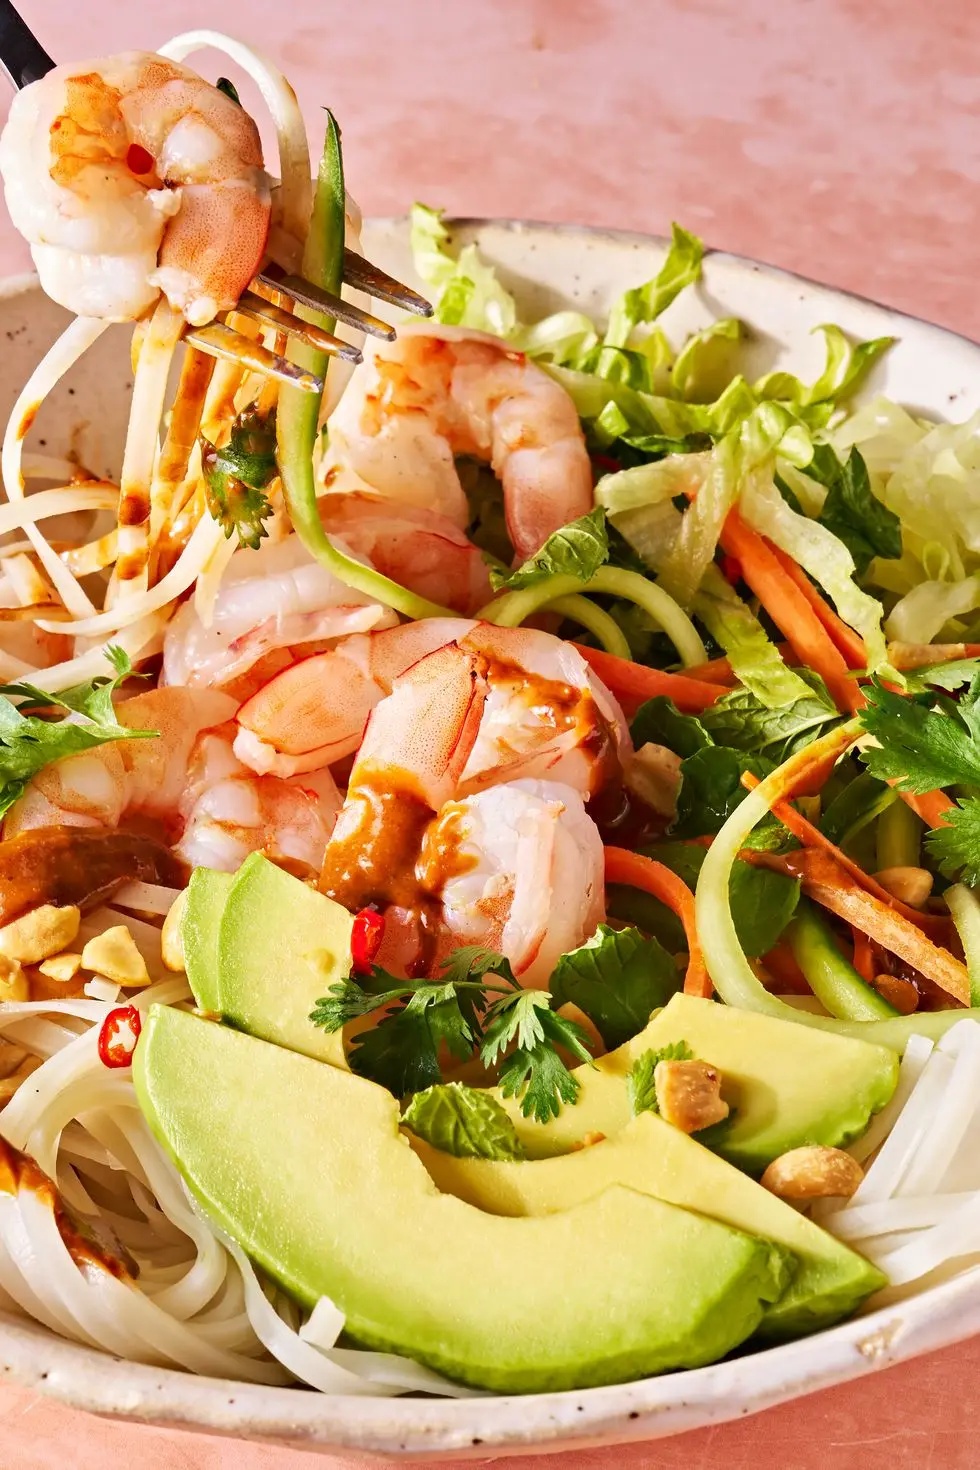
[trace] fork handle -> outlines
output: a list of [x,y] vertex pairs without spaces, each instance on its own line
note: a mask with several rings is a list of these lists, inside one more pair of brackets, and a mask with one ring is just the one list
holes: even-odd
[[53,69],[55,63],[42,46],[9,0],[0,0],[0,67],[18,90],[39,79]]

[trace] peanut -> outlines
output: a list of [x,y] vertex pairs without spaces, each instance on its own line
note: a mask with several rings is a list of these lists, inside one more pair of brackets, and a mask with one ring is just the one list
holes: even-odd
[[875,879],[896,900],[912,907],[919,908],[923,907],[931,894],[933,886],[933,877],[925,868],[913,866],[895,866],[881,870],[874,874]]
[[46,904],[32,910],[0,929],[0,953],[23,964],[36,964],[66,949],[77,936],[80,924],[80,911],[75,905],[58,906]]
[[51,980],[61,984],[66,984],[73,980],[81,966],[81,955],[74,952],[65,951],[42,962],[38,967],[41,974]]
[[763,1187],[785,1200],[806,1201],[819,1198],[850,1198],[863,1180],[863,1172],[856,1160],[842,1150],[826,1146],[812,1145],[791,1150],[772,1161],[764,1172],[760,1181]]
[[186,888],[178,896],[167,913],[161,932],[161,951],[163,964],[167,969],[181,974],[185,969],[185,963],[181,927],[187,899]]
[[721,1075],[717,1068],[698,1060],[665,1060],[658,1063],[654,1072],[654,1082],[659,1109],[664,1120],[688,1134],[694,1133],[726,1118],[730,1110],[720,1095]]
[[0,955],[0,1002],[21,1002],[30,1000],[30,987],[28,979],[20,963],[4,955]]
[[82,951],[81,964],[84,969],[93,971],[119,985],[129,987],[141,987],[149,984],[150,980],[145,961],[137,946],[128,927],[124,925],[114,926],[89,940]]

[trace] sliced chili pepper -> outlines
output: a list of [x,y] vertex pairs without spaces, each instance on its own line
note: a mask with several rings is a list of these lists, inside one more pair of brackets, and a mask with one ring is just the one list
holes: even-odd
[[139,144],[131,144],[127,151],[126,159],[127,165],[131,172],[139,176],[146,175],[154,169],[154,160],[152,155]]
[[356,974],[368,974],[379,951],[385,933],[385,921],[383,916],[372,908],[364,908],[354,916],[351,938],[351,948],[352,968]]
[[725,554],[721,557],[720,568],[725,578],[732,586],[736,586],[743,578],[743,570],[741,562],[737,557]]
[[107,1068],[122,1068],[130,1065],[141,1030],[141,1019],[139,1010],[132,1005],[115,1008],[109,1012],[101,1026],[97,1043],[100,1060]]

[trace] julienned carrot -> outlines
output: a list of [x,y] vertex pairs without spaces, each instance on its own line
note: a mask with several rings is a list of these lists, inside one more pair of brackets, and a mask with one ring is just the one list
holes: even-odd
[[647,699],[660,695],[668,696],[683,713],[699,713],[724,694],[730,691],[730,687],[690,678],[685,674],[675,674],[653,669],[583,645],[574,644],[587,663],[623,705],[635,706]]
[[917,925],[856,883],[840,864],[821,851],[803,849],[773,861],[771,855],[758,854],[769,858],[767,866],[779,866],[783,871],[800,878],[805,894],[893,954],[897,955],[956,999],[968,1005],[971,996],[967,968],[947,950],[933,943]]
[[[698,680],[735,686],[738,680],[727,657],[718,657],[706,663],[685,669],[685,676]],[[783,660],[791,659],[794,653],[789,644],[784,642],[775,645]]]
[[840,652],[806,598],[778,561],[773,549],[764,538],[747,525],[736,508],[729,512],[720,540],[725,551],[739,560],[744,579],[789,641],[800,663],[812,669],[822,677],[839,708],[854,711],[864,704],[864,697]]
[[922,794],[916,794],[902,791],[898,792],[901,798],[928,827],[935,828],[945,824],[945,813],[956,805],[944,792],[937,790]]
[[853,963],[854,967],[864,980],[869,984],[873,982],[875,974],[874,957],[873,949],[870,939],[860,929],[852,927],[853,949]]
[[[909,921],[937,938],[943,938],[948,931],[948,922],[938,916],[926,914],[901,902],[849,857],[785,799],[773,803],[771,810],[778,819],[800,842],[804,848],[821,852],[833,861],[867,892],[902,915]],[[744,772],[740,783],[750,790],[759,784],[759,779],[749,772]]]
[[683,926],[688,946],[688,963],[684,985],[685,993],[705,998],[711,998],[713,987],[705,967],[696,928],[694,895],[680,877],[664,865],[648,857],[608,845],[605,849],[605,878],[607,883],[621,884],[640,889],[664,903],[678,916]]
[[863,640],[858,633],[845,623],[827,602],[801,567],[779,548],[770,544],[774,556],[784,571],[804,597],[851,669],[862,670],[867,667],[867,656]]
[[[762,966],[783,994],[811,994],[811,989],[796,960],[788,943],[784,939],[762,957]],[[766,988],[774,989],[772,985]]]
[[980,655],[980,644],[952,643],[912,644],[897,641],[888,643],[888,662],[895,670],[912,670],[933,664],[976,658]]

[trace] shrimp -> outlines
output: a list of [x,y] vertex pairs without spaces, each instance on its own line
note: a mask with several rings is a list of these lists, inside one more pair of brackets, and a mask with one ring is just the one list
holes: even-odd
[[386,914],[386,939],[380,962],[412,972],[430,971],[462,941],[501,949],[525,983],[545,985],[558,955],[590,935],[603,915],[603,850],[598,830],[585,811],[580,792],[560,781],[520,779],[465,795],[466,773],[478,744],[485,707],[491,695],[486,656],[453,643],[436,650],[395,681],[392,691],[373,711],[350,778],[346,800],[328,844],[320,877],[321,889],[349,908],[378,903]]
[[333,649],[300,662],[280,672],[239,709],[235,751],[252,770],[286,776],[332,764],[358,749],[372,710],[390,694],[398,677],[436,650],[450,644],[483,659],[488,690],[479,727],[463,778],[473,790],[498,780],[540,777],[565,781],[587,796],[602,787],[631,749],[627,724],[618,704],[570,643],[536,630],[500,628],[468,619],[428,619],[343,641]]
[[156,738],[110,743],[43,767],[7,814],[3,826],[4,840],[31,828],[151,826],[162,832],[185,861],[233,871],[252,850],[318,870],[341,800],[328,771],[295,783],[272,777],[257,778],[235,758],[232,749],[234,700],[216,691],[164,688],[138,695],[117,705],[117,718],[126,728],[156,730]]
[[575,406],[566,391],[535,364],[493,336],[443,325],[417,324],[401,327],[394,343],[373,343],[373,354],[355,370],[345,393],[329,420],[330,444],[324,463],[327,484],[347,469],[378,493],[397,501],[434,510],[465,530],[471,517],[453,457],[468,454],[490,463],[502,482],[507,529],[519,560],[533,555],[553,531],[593,509],[593,486],[590,462]]
[[201,325],[235,305],[259,265],[267,239],[271,210],[271,191],[255,123],[241,107],[188,68],[150,53],[135,51],[84,64],[56,67],[15,96],[0,142],[0,166],[9,212],[16,227],[29,242],[42,286],[53,299],[81,316],[133,321],[147,312],[161,291],[190,324]]

